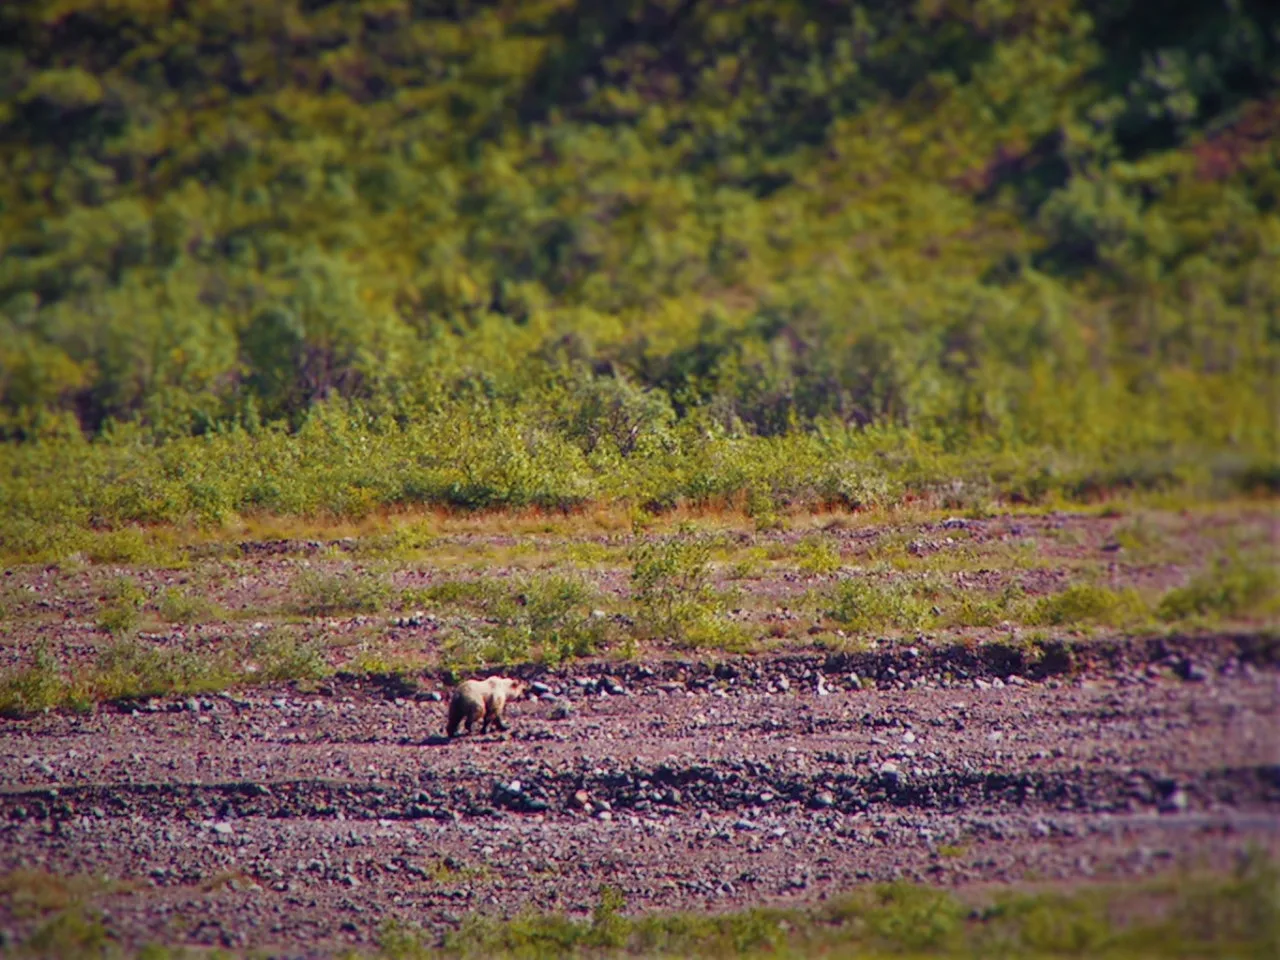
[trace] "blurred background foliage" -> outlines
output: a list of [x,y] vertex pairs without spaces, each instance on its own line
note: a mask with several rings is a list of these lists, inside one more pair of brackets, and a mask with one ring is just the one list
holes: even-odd
[[[201,456],[237,474],[276,460],[338,462],[344,443],[372,445],[400,475],[370,484],[372,504],[435,499],[471,505],[618,496],[701,496],[690,463],[744,458],[743,477],[775,455],[830,472],[848,449],[1001,457],[1040,469],[1054,457],[1078,463],[1237,461],[1274,478],[1280,311],[1280,13],[1264,0],[865,0],[272,0],[8,0],[0,8],[0,456],[12,517],[76,464],[86,490],[58,493],[109,522],[204,511],[186,480],[169,511],[163,497],[110,507],[89,490],[128,469],[201,471]],[[288,508],[290,495],[244,480],[209,509]],[[325,505],[341,510],[350,476],[330,472]]]

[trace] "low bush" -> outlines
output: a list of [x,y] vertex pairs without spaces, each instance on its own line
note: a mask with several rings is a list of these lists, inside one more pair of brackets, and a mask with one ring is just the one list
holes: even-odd
[[66,696],[66,684],[58,668],[57,662],[46,646],[41,645],[33,652],[31,665],[9,670],[0,676],[0,716],[25,716],[60,706]]
[[800,958],[813,956],[962,958],[979,956],[1204,957],[1270,956],[1279,930],[1276,907],[1277,871],[1271,860],[1257,856],[1246,861],[1234,875],[1179,879],[1172,883],[1109,887],[1072,893],[997,891],[988,906],[975,907],[948,890],[902,883],[866,887],[808,909],[761,907],[722,913],[658,913],[627,915],[621,891],[605,885],[590,918],[580,920],[559,914],[527,911],[505,920],[473,912],[439,945],[419,929],[394,921],[385,922],[379,935],[380,955],[388,960],[426,960],[449,957],[537,958],[678,957]]
[[1061,592],[1036,599],[1023,619],[1029,625],[1044,626],[1100,625],[1117,627],[1139,623],[1148,616],[1148,608],[1140,595],[1132,588],[1116,591],[1092,584],[1076,584]]
[[135,640],[121,640],[107,647],[99,656],[95,669],[78,683],[78,693],[99,700],[136,699],[175,694],[206,693],[225,689],[240,678],[240,664],[234,654],[206,654],[145,644]]
[[821,575],[833,573],[840,569],[842,562],[839,546],[828,537],[811,537],[801,541],[796,550],[797,565],[800,570],[807,573]]
[[307,569],[294,580],[294,589],[298,596],[298,610],[305,614],[321,616],[362,613],[375,613],[383,609],[390,596],[390,587],[384,578],[368,571],[348,570],[331,573]]
[[684,529],[677,536],[659,540],[647,539],[639,541],[632,551],[632,599],[636,609],[638,630],[645,638],[668,640],[679,646],[698,646],[714,642],[715,637],[724,627],[720,619],[725,611],[723,601],[712,586],[710,560],[713,547],[712,538]]
[[265,682],[281,680],[318,680],[331,673],[324,645],[315,641],[300,640],[290,632],[282,629],[275,629],[251,641],[247,652],[252,661],[252,672],[256,679]]
[[166,622],[190,625],[212,619],[218,615],[218,607],[206,598],[177,588],[166,588],[156,600],[156,609],[161,619]]
[[825,616],[847,628],[864,632],[886,629],[913,630],[924,629],[934,621],[934,601],[937,591],[930,584],[897,582],[881,585],[862,579],[848,579],[841,581],[823,595]]
[[1182,587],[1172,589],[1163,596],[1157,607],[1156,614],[1162,620],[1168,622],[1198,618],[1214,618],[1229,619],[1280,614],[1280,577],[1272,560],[1264,559],[1250,565],[1239,561],[1220,563]]

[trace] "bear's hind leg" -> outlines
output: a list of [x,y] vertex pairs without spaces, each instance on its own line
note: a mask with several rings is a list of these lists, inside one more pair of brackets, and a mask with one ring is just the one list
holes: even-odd
[[464,711],[461,704],[455,701],[451,703],[448,716],[446,732],[450,738],[455,737],[464,718]]

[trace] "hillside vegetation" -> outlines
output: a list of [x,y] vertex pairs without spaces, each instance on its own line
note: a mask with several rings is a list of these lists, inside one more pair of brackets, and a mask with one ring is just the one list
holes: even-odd
[[1208,481],[1275,488],[1280,308],[1280,16],[1263,0],[932,0],[835,3],[824,0],[358,0],[17,0],[0,10],[0,546],[35,553],[75,528],[153,520],[218,522],[245,510],[355,514],[402,502],[560,506],[618,497],[652,505],[740,496],[760,508],[796,496],[863,504],[911,488],[985,477],[1004,496],[1086,495],[1100,486]]

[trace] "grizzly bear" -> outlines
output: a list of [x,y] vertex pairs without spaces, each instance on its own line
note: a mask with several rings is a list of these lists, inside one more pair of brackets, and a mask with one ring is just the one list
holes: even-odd
[[447,725],[447,736],[454,737],[464,720],[468,734],[472,731],[473,725],[478,719],[481,723],[480,732],[485,734],[492,723],[500,732],[507,729],[503,716],[507,700],[522,697],[527,692],[527,684],[521,680],[498,676],[492,676],[484,680],[472,679],[459,684],[451,697]]

